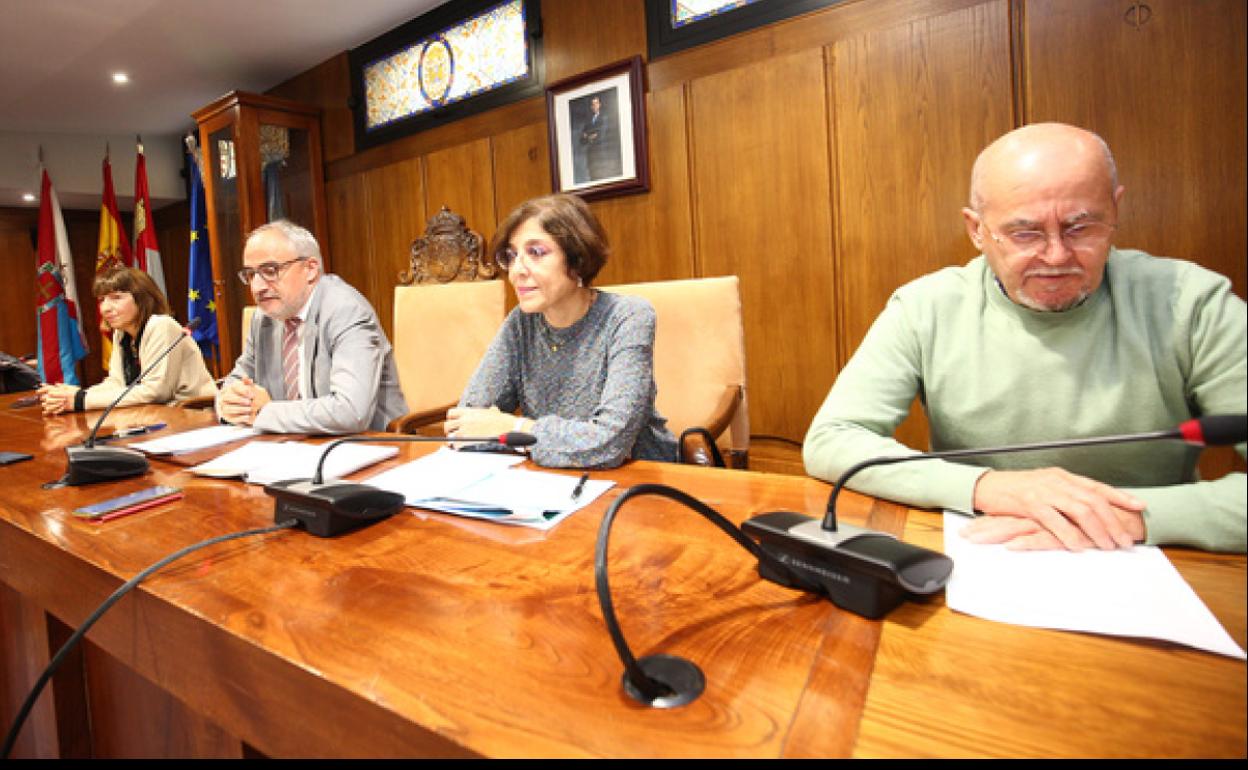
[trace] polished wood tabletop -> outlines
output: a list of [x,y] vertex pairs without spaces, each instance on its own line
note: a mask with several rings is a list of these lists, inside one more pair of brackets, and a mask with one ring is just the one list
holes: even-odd
[[[1007,626],[951,612],[940,598],[903,605],[882,621],[867,621],[814,598],[759,579],[750,555],[696,514],[664,499],[643,497],[622,508],[611,534],[611,585],[622,628],[637,656],[668,652],[698,663],[708,679],[703,697],[682,708],[655,711],[633,702],[620,687],[622,668],[604,628],[593,579],[594,542],[606,507],[627,488],[641,482],[668,484],[698,497],[736,523],[768,510],[822,511],[830,485],[806,478],[638,462],[590,475],[618,482],[610,492],[547,533],[413,509],[363,530],[326,540],[292,530],[216,545],[169,566],[116,605],[89,634],[80,671],[60,675],[25,729],[17,755],[356,756],[620,757],[1241,756],[1245,753],[1245,663],[1167,643]],[[1,643],[0,715],[7,724],[38,668],[33,668],[118,585],[165,555],[206,538],[273,523],[272,499],[251,484],[194,477],[179,463],[156,460],[143,478],[83,487],[42,489],[64,472],[64,446],[82,441],[97,413],[43,418],[37,408],[13,409],[0,396],[0,450],[26,450],[37,457],[0,470],[0,619],[17,631]],[[1242,646],[1245,642],[1245,558],[1167,548],[1170,558]],[[939,515],[847,494],[843,517],[939,550],[942,538]],[[182,487],[185,499],[102,524],[80,521],[71,510],[156,483]],[[109,416],[114,427],[166,421],[168,432],[212,424],[208,412],[137,406]],[[434,449],[432,445],[404,444],[397,458],[362,472],[363,478]],[[141,706],[179,718],[135,718]],[[86,722],[91,736],[73,736],[73,725]]]

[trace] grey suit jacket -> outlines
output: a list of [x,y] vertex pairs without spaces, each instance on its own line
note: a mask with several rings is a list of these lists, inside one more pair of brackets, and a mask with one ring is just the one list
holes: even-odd
[[281,362],[283,324],[257,311],[253,316],[249,336],[240,358],[224,384],[247,375],[275,398],[258,413],[254,427],[267,432],[325,434],[343,434],[385,429],[390,420],[408,413],[391,348],[373,308],[357,290],[335,275],[325,274],[318,283],[304,325],[304,390],[310,389],[300,401],[277,400],[285,391]]

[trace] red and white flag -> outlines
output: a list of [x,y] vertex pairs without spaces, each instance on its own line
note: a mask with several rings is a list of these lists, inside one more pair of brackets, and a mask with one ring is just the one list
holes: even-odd
[[76,304],[67,294],[67,285],[72,286],[73,266],[60,208],[48,174],[45,168],[42,172],[40,210],[37,240],[37,266],[35,284],[35,302],[38,336],[38,355],[40,378],[45,382],[78,385],[75,363],[87,354]]
[[163,267],[152,215],[143,144],[139,141],[137,145],[134,222],[134,255],[138,267],[149,273],[163,294],[168,296],[163,271]]

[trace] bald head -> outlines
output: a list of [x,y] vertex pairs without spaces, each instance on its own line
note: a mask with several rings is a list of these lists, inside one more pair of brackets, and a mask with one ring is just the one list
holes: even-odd
[[1114,161],[1105,142],[1093,133],[1069,125],[1046,123],[1022,127],[996,140],[981,153],[973,168],[970,206],[962,211],[969,238],[982,252],[1006,295],[1016,303],[1034,310],[1061,312],[1079,305],[1101,285],[1118,218],[1118,206],[1124,191],[1117,183]]
[[981,152],[972,169],[969,207],[980,212],[994,201],[994,197],[1024,184],[1032,184],[1038,179],[1098,176],[1103,180],[1107,196],[1113,196],[1118,188],[1116,165],[1108,145],[1096,134],[1077,127],[1059,123],[1039,123],[1021,127],[1000,137]]

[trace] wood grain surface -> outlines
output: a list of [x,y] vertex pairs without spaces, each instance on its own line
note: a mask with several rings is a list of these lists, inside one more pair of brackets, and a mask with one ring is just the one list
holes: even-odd
[[[736,522],[766,510],[820,511],[829,485],[804,478],[639,462],[593,476],[618,481],[613,491],[547,533],[413,510],[366,529],[328,540],[292,531],[221,544],[171,565],[122,601],[88,634],[87,699],[95,710],[117,702],[128,673],[151,685],[127,705],[171,713],[168,730],[138,729],[127,720],[92,720],[96,755],[620,757],[735,756],[1236,756],[1245,751],[1244,663],[1167,644],[1006,626],[951,613],[941,599],[902,606],[885,621],[869,621],[759,579],[750,557],[703,519],[664,499],[642,497],[619,512],[611,539],[611,588],[624,632],[637,656],[665,652],[693,659],[708,677],[705,695],[686,707],[662,712],[641,707],[621,692],[622,669],[603,625],[593,585],[593,547],[603,512],[625,488],[640,482],[666,483],[691,493]],[[193,477],[176,464],[155,461],[149,476],[110,484],[50,491],[38,486],[64,472],[63,447],[84,437],[90,414],[41,419],[36,409],[9,410],[10,397],[0,397],[2,443],[37,453],[34,460],[0,468],[0,617],[41,628],[35,608],[74,628],[116,586],[166,554],[205,538],[272,523],[272,502],[255,486]],[[1173,551],[1171,558],[1240,643],[1244,644],[1244,557]],[[849,494],[844,517],[939,548],[939,517]],[[155,483],[182,486],[185,499],[100,525],[75,520],[70,510]],[[49,643],[33,632],[4,647],[0,716],[7,725]],[[18,756],[55,756],[73,716],[51,715],[45,707],[28,726]],[[162,407],[138,407],[110,415],[113,426],[165,420],[173,431],[208,423],[210,414]],[[363,472],[365,476],[433,449],[407,443],[396,459]]]

